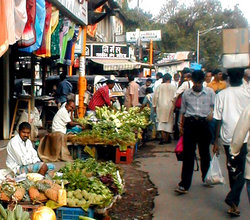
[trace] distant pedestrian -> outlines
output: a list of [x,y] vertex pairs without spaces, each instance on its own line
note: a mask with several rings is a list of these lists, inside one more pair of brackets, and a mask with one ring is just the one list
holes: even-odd
[[131,108],[132,107],[138,106],[139,102],[139,85],[134,81],[134,77],[133,75],[129,75],[128,77],[129,83],[127,90],[126,88],[125,98],[125,102],[124,104],[127,109]]
[[157,87],[157,88],[154,93],[153,100],[153,106],[155,110],[156,114],[157,126],[157,131],[161,131],[161,139],[160,144],[165,144],[170,142],[169,136],[173,131],[173,126],[174,120],[173,113],[174,107],[172,102],[174,95],[176,91],[176,87],[175,86],[171,84],[171,75],[168,73],[163,76],[163,83]]
[[246,148],[247,138],[244,141],[244,145],[241,149],[240,153],[237,160],[239,175],[235,176],[235,172],[233,172],[228,165],[228,161],[230,157],[229,148],[237,122],[238,122],[240,115],[250,102],[250,94],[242,84],[242,80],[244,72],[244,70],[239,68],[233,69],[228,69],[228,77],[229,75],[230,86],[222,91],[216,95],[215,102],[214,117],[217,121],[216,135],[214,145],[213,151],[217,153],[219,149],[218,144],[219,135],[222,140],[226,155],[227,159],[227,164],[229,179],[230,187],[230,191],[226,197],[225,202],[231,207],[228,211],[229,214],[239,216],[240,212],[238,208],[240,201],[240,195],[245,183],[244,174],[245,166],[245,162],[247,150]]
[[142,104],[145,96],[146,96],[146,89],[150,87],[152,83],[152,79],[151,78],[147,78],[146,83],[144,85],[140,86],[139,91],[139,100],[140,104]]
[[213,76],[211,71],[210,70],[206,72],[205,75],[205,80],[203,84],[204,87],[208,87],[206,86],[213,80]]
[[223,74],[221,70],[217,69],[216,68],[213,72],[213,75],[214,79],[206,86],[212,88],[216,94],[219,93],[219,92],[227,87],[227,85],[225,81],[223,81]]
[[146,96],[144,98],[142,105],[140,109],[141,112],[146,106],[150,108],[150,119],[151,123],[148,127],[146,134],[147,136],[147,140],[148,138],[148,137],[153,135],[153,131],[155,128],[156,114],[153,107],[153,89],[150,87],[149,86],[146,90]]
[[58,108],[60,108],[62,104],[63,104],[67,101],[67,97],[71,92],[72,94],[72,89],[73,87],[71,83],[66,79],[67,74],[67,70],[65,65],[61,65],[59,66],[59,70],[60,72],[62,68],[62,71],[60,75],[60,82],[56,90],[56,101],[58,105]]
[[182,135],[183,133],[183,150],[184,156],[183,160],[181,177],[181,181],[175,191],[180,194],[184,194],[187,193],[191,185],[194,166],[195,155],[196,145],[198,145],[200,157],[202,177],[203,183],[210,165],[210,154],[209,150],[210,140],[211,136],[209,131],[208,120],[211,120],[212,113],[214,105],[214,100],[215,94],[212,89],[203,87],[203,85],[205,74],[200,70],[192,72],[193,87],[185,91],[182,97],[181,115],[179,128]]
[[179,73],[175,73],[172,81],[171,82],[172,86],[173,84],[177,89],[179,86],[180,77]]
[[191,72],[189,68],[185,67],[182,71],[181,79],[180,80],[178,89],[176,91],[175,95],[173,99],[173,102],[175,106],[175,111],[174,109],[175,114],[174,131],[174,139],[177,140],[179,139],[179,127],[178,129],[179,114],[181,106],[182,94],[188,89],[192,88],[193,84],[193,83],[191,80]]
[[231,154],[236,158],[232,158],[236,161],[234,162],[237,166],[237,157],[240,153],[242,147],[244,147],[244,141],[248,134],[247,151],[248,151],[245,170],[245,177],[247,184],[247,189],[249,202],[250,204],[250,138],[249,134],[250,130],[250,104],[249,104],[242,113],[236,126],[232,140],[230,147],[230,154]]
[[163,78],[162,80],[163,74],[160,72],[159,71],[156,75],[156,80],[154,84],[153,90],[155,91],[157,87],[161,84],[162,84]]

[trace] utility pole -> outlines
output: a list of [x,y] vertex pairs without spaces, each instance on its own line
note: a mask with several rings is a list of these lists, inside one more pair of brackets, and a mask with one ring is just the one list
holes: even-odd
[[153,58],[153,42],[154,41],[150,40],[150,44],[149,57],[150,72],[150,77],[152,72]]

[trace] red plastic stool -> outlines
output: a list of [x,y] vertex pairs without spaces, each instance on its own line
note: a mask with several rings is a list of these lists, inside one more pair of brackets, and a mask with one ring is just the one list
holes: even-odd
[[116,148],[116,161],[114,161],[118,164],[128,164],[132,163],[133,159],[133,149],[129,148],[128,147],[126,151],[120,151],[119,148]]

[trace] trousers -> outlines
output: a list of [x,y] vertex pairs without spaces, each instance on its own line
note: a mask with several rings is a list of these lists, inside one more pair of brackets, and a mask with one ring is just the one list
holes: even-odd
[[210,161],[211,159],[209,149],[211,138],[208,122],[205,118],[203,119],[197,119],[190,117],[186,117],[184,123],[183,146],[183,155],[184,153],[183,160],[181,178],[180,184],[178,185],[184,187],[187,191],[191,185],[194,167],[194,164],[196,147],[198,144],[200,159],[200,164],[202,176],[202,182],[205,178],[210,165]]
[[227,194],[226,199],[225,198],[227,204],[232,204],[232,202],[237,206],[238,206],[240,202],[240,198],[241,192],[244,186],[245,182],[244,174],[245,172],[245,165],[247,150],[247,145],[248,144],[244,143],[238,156],[237,161],[237,174],[236,176],[234,171],[233,173],[232,171],[228,165],[228,160],[230,156],[229,147],[229,145],[224,145],[224,147],[227,159],[227,164],[229,180],[230,188],[230,192]]

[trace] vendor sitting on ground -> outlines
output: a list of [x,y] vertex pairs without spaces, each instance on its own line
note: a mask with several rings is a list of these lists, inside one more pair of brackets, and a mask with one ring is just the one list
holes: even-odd
[[[65,126],[69,125],[72,127],[76,126],[77,125],[81,125],[78,123],[73,121],[73,112],[75,109],[75,104],[73,100],[68,100],[66,104],[67,105],[62,105],[60,109],[57,112],[53,119],[52,124],[52,132],[60,132],[64,134],[68,133],[67,132],[67,127]],[[80,127],[79,132],[82,130]]]
[[9,142],[7,146],[7,155],[6,164],[8,168],[12,170],[15,174],[28,173],[41,173],[39,174],[44,175],[49,171],[54,170],[55,166],[52,164],[48,164],[41,162],[41,161],[38,156],[36,151],[33,147],[32,143],[29,139],[29,138],[31,131],[31,125],[27,122],[22,122],[19,126],[18,134],[15,135]]
[[104,86],[98,89],[94,94],[92,98],[89,103],[88,108],[88,114],[90,113],[94,113],[96,107],[103,107],[104,105],[109,106],[111,106],[111,100],[115,99],[114,98],[110,98],[109,94],[109,90],[112,90],[115,84],[114,80],[107,80],[106,82],[106,86]]

